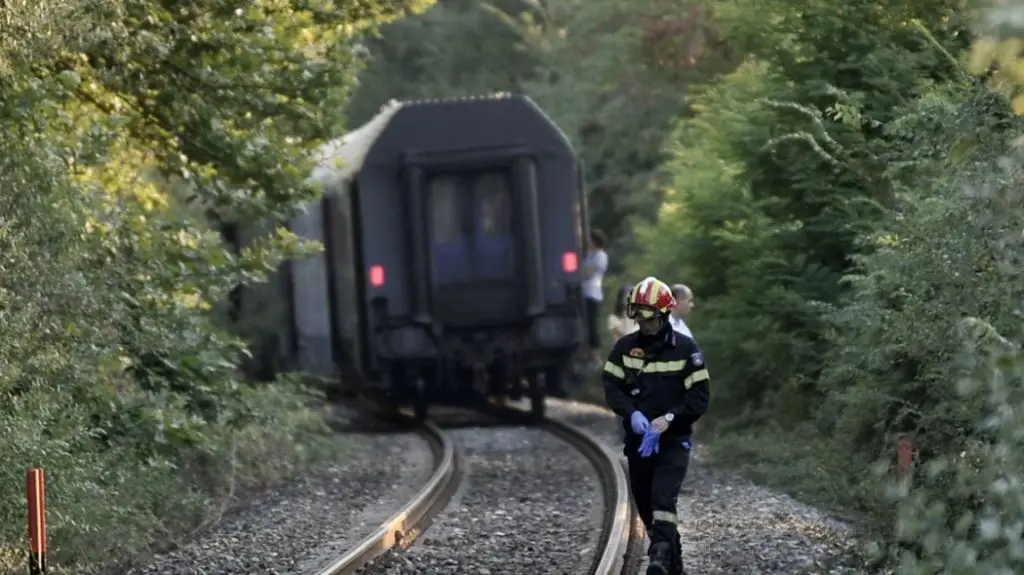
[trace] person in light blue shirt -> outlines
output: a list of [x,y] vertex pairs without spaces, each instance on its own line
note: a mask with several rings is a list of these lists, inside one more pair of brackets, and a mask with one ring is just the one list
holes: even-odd
[[594,369],[600,369],[603,365],[603,355],[601,351],[601,340],[599,328],[599,319],[601,315],[601,306],[603,299],[603,279],[608,267],[608,256],[604,249],[605,245],[605,235],[599,230],[595,229],[591,231],[587,247],[587,253],[582,270],[584,279],[581,285],[586,307],[588,343],[591,351]]

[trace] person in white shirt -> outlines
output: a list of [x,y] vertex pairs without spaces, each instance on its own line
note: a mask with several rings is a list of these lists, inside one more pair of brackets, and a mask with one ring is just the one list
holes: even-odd
[[608,266],[608,256],[604,249],[605,245],[605,237],[600,230],[595,229],[591,231],[587,247],[587,256],[583,263],[583,272],[582,293],[586,303],[588,342],[591,350],[593,364],[598,368],[603,367],[603,355],[601,351],[601,340],[599,326],[600,309],[603,298],[602,282]]
[[694,307],[693,300],[693,293],[688,287],[682,284],[676,284],[672,286],[673,294],[676,299],[677,303],[670,316],[670,322],[674,330],[696,341],[685,321]]

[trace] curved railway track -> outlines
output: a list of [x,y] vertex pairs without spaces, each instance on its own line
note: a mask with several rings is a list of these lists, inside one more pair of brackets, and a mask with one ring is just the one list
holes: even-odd
[[[413,498],[373,532],[327,567],[319,571],[316,575],[352,575],[388,550],[395,548],[403,549],[410,547],[451,500],[465,476],[465,461],[461,450],[440,426],[433,422],[418,424],[417,431],[430,443],[437,465],[430,479]],[[586,457],[599,477],[603,498],[603,515],[600,552],[595,554],[589,573],[593,575],[632,575],[639,567],[639,547],[643,535],[631,504],[627,476],[619,458],[594,437],[579,428],[560,421],[546,419],[531,424],[552,434],[570,445]],[[480,412],[494,418],[497,425],[522,424],[528,420],[529,414],[524,410],[507,407],[490,407]],[[401,417],[407,424],[412,421],[404,411]]]

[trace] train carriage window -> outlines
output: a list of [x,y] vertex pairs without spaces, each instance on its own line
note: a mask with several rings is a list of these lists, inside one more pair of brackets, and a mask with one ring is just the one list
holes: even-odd
[[435,174],[429,185],[430,196],[431,232],[433,238],[432,265],[435,285],[445,285],[476,281],[504,280],[515,274],[515,264],[513,242],[513,184],[508,170],[467,171],[459,173]]
[[462,234],[462,217],[458,178],[454,176],[442,176],[433,179],[430,183],[430,203],[432,207],[432,226],[435,243],[449,243],[459,241]]
[[474,191],[479,203],[481,232],[484,237],[505,236],[511,233],[511,184],[506,174],[499,172],[489,172],[479,175],[474,182]]

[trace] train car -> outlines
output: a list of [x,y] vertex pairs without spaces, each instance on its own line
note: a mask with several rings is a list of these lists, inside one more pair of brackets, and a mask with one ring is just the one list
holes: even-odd
[[573,357],[583,343],[583,303],[580,286],[583,239],[588,235],[582,167],[567,138],[533,101],[517,94],[474,98],[389,103],[369,123],[322,148],[313,179],[323,187],[324,196],[290,224],[295,233],[324,242],[325,251],[317,257],[290,263],[288,274],[296,352],[303,371],[359,379],[364,386],[385,390],[395,403],[413,405],[418,416],[425,417],[430,403],[457,404],[494,398],[529,396],[534,415],[543,416],[544,396],[564,389]]

